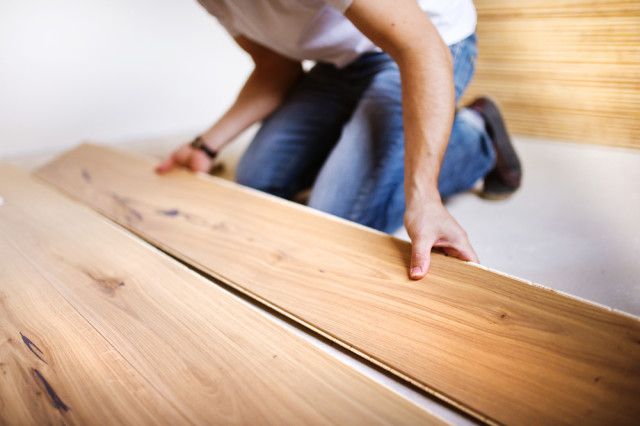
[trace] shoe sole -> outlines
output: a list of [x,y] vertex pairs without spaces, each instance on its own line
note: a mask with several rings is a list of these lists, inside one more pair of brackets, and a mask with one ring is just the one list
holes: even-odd
[[497,153],[497,162],[496,166],[497,172],[505,185],[511,187],[514,191],[520,186],[521,176],[521,165],[517,155],[514,149],[504,123],[504,120],[497,107],[496,102],[489,98],[486,98],[486,104],[481,113],[485,121],[487,131],[493,143]]

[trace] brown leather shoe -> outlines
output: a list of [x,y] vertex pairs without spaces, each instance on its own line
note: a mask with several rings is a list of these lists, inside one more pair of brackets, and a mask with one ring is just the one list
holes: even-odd
[[491,199],[503,199],[508,197],[512,194],[520,187],[522,175],[522,171],[521,164],[508,134],[504,120],[495,102],[484,96],[473,101],[467,108],[473,109],[483,117],[485,124],[486,131],[491,139],[496,152],[496,165],[485,177],[483,190],[480,195],[484,198]]

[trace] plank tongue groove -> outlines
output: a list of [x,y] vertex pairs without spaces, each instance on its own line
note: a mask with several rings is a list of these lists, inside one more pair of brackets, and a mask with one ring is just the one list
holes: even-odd
[[0,210],[0,339],[0,372],[0,424],[393,424],[441,424],[437,418],[333,358],[218,287],[91,211],[17,170],[0,165],[0,193],[5,198]]
[[584,424],[634,424],[640,416],[640,320],[534,286],[442,256],[434,255],[428,277],[416,283],[406,276],[411,247],[407,243],[214,178],[176,171],[164,176],[154,175],[152,161],[100,147],[85,144],[40,169],[37,175],[94,206],[98,210],[167,251],[291,317],[404,378],[486,420],[509,424],[579,423]]

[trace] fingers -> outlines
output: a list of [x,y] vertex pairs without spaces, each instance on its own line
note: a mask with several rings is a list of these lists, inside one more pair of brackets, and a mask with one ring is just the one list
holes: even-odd
[[431,249],[433,245],[433,242],[425,238],[417,236],[412,239],[412,251],[409,275],[411,279],[418,280],[423,278],[427,274],[430,264]]
[[479,263],[478,257],[465,234],[453,242],[447,241],[441,241],[434,243],[427,239],[415,238],[412,242],[412,252],[409,275],[411,279],[418,280],[424,278],[429,270],[431,253],[432,247],[439,247],[443,249],[446,255],[457,258],[461,260]]
[[175,161],[173,157],[174,156],[171,156],[158,165],[155,169],[157,173],[162,174],[166,173],[170,170],[175,166]]
[[450,246],[441,246],[444,250],[445,253],[449,256],[455,257],[462,260],[476,262],[474,263],[479,263],[479,259],[476,253],[467,238],[465,238]]
[[169,172],[173,168],[177,166],[181,166],[186,165],[189,159],[190,155],[190,147],[186,146],[182,146],[172,153],[172,155],[156,167],[156,173],[163,174]]
[[205,153],[199,150],[191,148],[189,145],[184,145],[178,149],[168,158],[159,164],[156,168],[156,173],[163,174],[168,172],[175,167],[187,167],[195,171],[209,172],[213,162],[207,157]]
[[[463,260],[468,261],[479,262],[478,257],[475,252],[470,243],[466,233],[448,213],[446,215],[438,217],[442,220],[433,227],[435,220],[426,221],[421,223],[419,227],[411,226],[407,229],[410,235],[412,242],[412,252],[409,273],[410,278],[416,280],[422,279],[427,273],[430,267],[431,251],[433,247],[437,247],[442,248],[445,254]],[[438,216],[434,214],[432,218]]]

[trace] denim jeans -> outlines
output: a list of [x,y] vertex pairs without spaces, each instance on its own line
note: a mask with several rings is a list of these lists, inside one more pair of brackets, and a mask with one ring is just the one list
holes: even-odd
[[[238,165],[237,178],[239,183],[288,199],[301,190],[311,188],[308,206],[390,233],[402,226],[405,207],[404,187],[404,138],[402,117],[400,73],[397,64],[384,52],[366,53],[342,70],[328,63],[319,63],[303,76],[279,108],[266,119]],[[495,153],[482,121],[475,113],[462,109],[457,112],[439,176],[438,187],[443,198],[469,189],[478,179],[484,177],[495,165]],[[475,34],[449,47],[453,55],[456,102],[472,78],[477,53]]]

